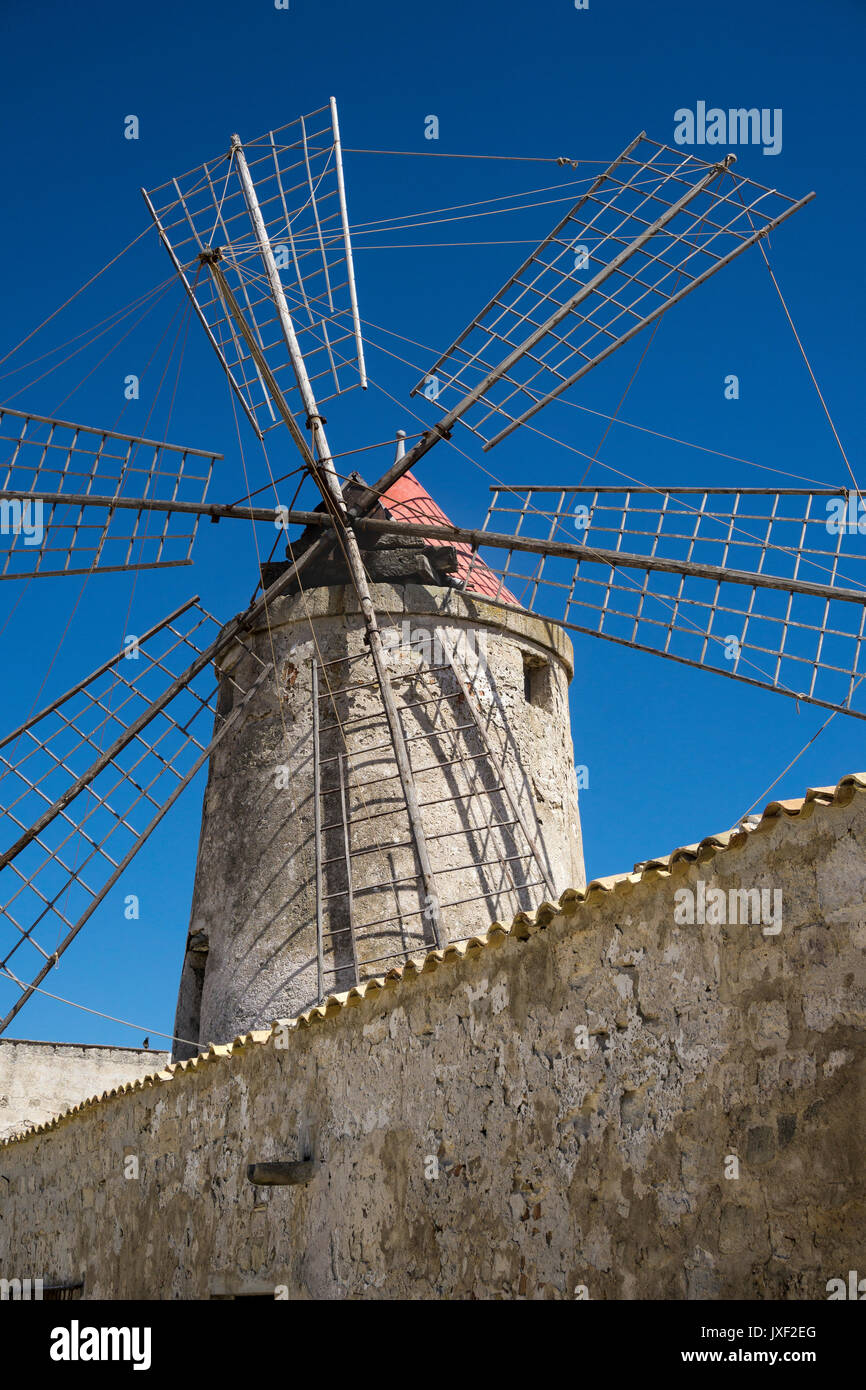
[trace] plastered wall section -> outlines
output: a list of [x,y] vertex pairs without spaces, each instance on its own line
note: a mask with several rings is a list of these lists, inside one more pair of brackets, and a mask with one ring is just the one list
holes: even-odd
[[0,1139],[45,1121],[88,1097],[142,1076],[167,1063],[169,1054],[165,1052],[131,1048],[6,1039],[0,1040]]
[[[465,946],[455,946],[314,1011],[165,1071],[145,1088],[105,1100],[0,1149],[0,1266],[6,1274],[85,1279],[85,1297],[202,1298],[278,1288],[300,1298],[824,1298],[827,1281],[861,1267],[864,1257],[864,1010],[866,1006],[866,799],[863,779],[850,779],[804,803],[779,804],[755,830],[679,852],[636,874],[602,882]],[[675,892],[700,883],[729,890],[755,886],[783,892],[782,930],[767,936],[759,925],[677,924]],[[317,1167],[305,1186],[255,1188],[245,1176],[248,1163],[311,1156]],[[138,1156],[139,1178],[124,1178],[124,1159]]]

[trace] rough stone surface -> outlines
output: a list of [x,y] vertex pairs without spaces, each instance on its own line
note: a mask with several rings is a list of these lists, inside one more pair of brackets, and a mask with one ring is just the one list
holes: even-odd
[[0,1139],[60,1114],[70,1106],[163,1066],[168,1059],[167,1052],[119,1047],[18,1040],[2,1038],[0,1042]]
[[[312,668],[314,654],[324,664],[319,702],[323,879],[324,993],[346,988],[356,980],[349,923],[340,775],[342,762],[352,860],[354,942],[362,979],[405,961],[407,952],[435,945],[409,834],[409,825],[356,596],[343,586],[317,588],[271,604],[268,627],[256,632],[228,657],[221,681],[221,711],[226,712],[256,672],[255,659],[276,661],[278,688],[270,681],[251,702],[236,732],[220,744],[210,760],[190,929],[174,1032],[181,1039],[224,1041],[271,1018],[298,1014],[319,998],[317,967]],[[557,625],[447,589],[410,584],[373,588],[409,752],[442,913],[443,935],[457,940],[585,881],[567,693],[573,665],[570,643]],[[492,753],[486,757],[471,713],[446,662],[442,636],[457,654]],[[534,861],[503,786],[504,782],[540,852],[542,868]],[[176,1056],[190,1056],[196,1049],[180,1046]]]
[[[723,852],[705,853],[563,902],[477,947],[450,949],[443,961],[313,1014],[162,1074],[164,1079],[64,1118],[51,1130],[0,1147],[0,1268],[59,1282],[85,1277],[85,1297],[202,1298],[281,1288],[299,1298],[573,1298],[584,1288],[590,1298],[825,1298],[827,1281],[861,1268],[866,1240],[866,1048],[866,796],[860,791],[845,805],[808,804],[797,817],[770,820]],[[783,893],[782,931],[767,936],[759,925],[678,925],[675,892],[708,888],[773,888]],[[247,1181],[247,1164],[306,1160],[317,1165],[306,1185],[264,1188]],[[139,1159],[139,1177],[123,1176],[128,1157]]]

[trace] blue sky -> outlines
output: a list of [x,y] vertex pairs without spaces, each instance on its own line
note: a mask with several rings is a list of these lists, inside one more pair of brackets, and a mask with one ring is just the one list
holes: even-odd
[[[862,474],[863,191],[853,173],[863,160],[859,110],[866,18],[863,3],[733,0],[723,7],[596,0],[579,12],[570,0],[405,3],[292,0],[286,12],[267,1],[26,6],[9,0],[0,19],[4,59],[3,301],[1,357],[147,226],[139,192],[224,150],[233,131],[248,138],[338,97],[351,221],[360,223],[540,189],[536,201],[562,199],[641,130],[670,143],[676,109],[696,104],[783,109],[782,153],[739,148],[737,170],[798,197],[814,188],[819,197],[774,237],[773,265],[857,476]],[[827,717],[821,710],[588,638],[577,638],[572,708],[576,760],[590,769],[582,812],[589,875],[604,875],[731,825],[780,774]],[[630,392],[623,417],[665,434],[835,485],[847,481],[844,465],[760,257],[753,251],[664,319]],[[149,235],[0,368],[0,400],[19,408],[220,450],[226,457],[210,494],[229,501],[244,492],[233,414],[217,364],[193,324],[170,414],[175,368],[154,400],[182,297],[174,285],[108,357],[116,332],[38,380],[53,359],[33,361],[170,276],[165,254]],[[389,392],[352,393],[329,412],[331,446],[341,450],[413,428],[408,390],[423,369],[561,215],[558,201],[516,215],[439,223],[411,232],[356,237],[356,269],[372,378]],[[192,592],[226,619],[248,600],[257,579],[251,533],[241,525],[204,528],[194,568],[130,577],[0,585],[2,724],[16,725],[36,700],[59,692]],[[67,998],[142,1025],[142,1032],[170,1031],[188,917],[200,808],[200,785],[184,799],[65,957],[47,986]],[[766,485],[773,475],[623,427],[612,428],[600,459],[649,483]],[[793,796],[863,766],[862,724],[839,715],[772,793]],[[456,523],[478,526],[486,508],[488,477],[440,447],[418,473]],[[39,997],[14,1022],[14,1036],[136,1044],[140,1033]],[[580,462],[566,449],[528,435],[487,465],[506,480],[575,481]],[[583,382],[575,399],[600,411],[613,410],[645,345],[638,339]],[[590,454],[598,447],[604,420],[556,405],[542,427]],[[294,467],[290,441],[270,445],[275,472]],[[124,402],[123,377],[144,372],[140,401]],[[527,159],[561,155],[588,162],[578,172]],[[141,899],[140,921],[124,921],[122,899],[132,891]],[[725,401],[722,383],[729,372],[740,376],[740,400]],[[258,486],[264,479],[248,432],[242,440]],[[140,139],[123,139],[124,117],[139,116]],[[485,161],[431,157],[433,152],[504,156]],[[423,138],[429,114],[439,116],[439,142]],[[386,337],[383,328],[425,345],[427,352]],[[410,358],[413,367],[385,355],[382,342]]]

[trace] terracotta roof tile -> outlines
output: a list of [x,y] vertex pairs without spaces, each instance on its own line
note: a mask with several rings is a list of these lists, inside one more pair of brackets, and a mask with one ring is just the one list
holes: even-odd
[[[380,502],[394,520],[412,523],[427,521],[440,525],[452,525],[451,521],[410,471],[394,483],[380,498]],[[471,546],[457,543],[458,578],[464,580],[469,576],[468,590],[507,604],[519,606],[519,601],[501,583],[499,578],[477,555],[473,564]],[[429,544],[435,546],[445,545],[449,542],[431,538]]]

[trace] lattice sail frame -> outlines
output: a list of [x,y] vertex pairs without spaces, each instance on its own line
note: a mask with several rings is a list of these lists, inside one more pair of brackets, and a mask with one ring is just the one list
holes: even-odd
[[636,334],[810,200],[815,194],[796,200],[732,172],[733,154],[717,166],[639,135],[595,182],[412,389],[449,407],[446,426],[459,419],[491,449]]
[[[0,825],[7,847],[0,855],[0,988],[13,983],[20,995],[0,1023],[1,1034],[120,878],[149,836],[205,763],[211,752],[240,717],[246,704],[273,668],[256,659],[256,676],[242,689],[228,717],[219,709],[212,655],[222,627],[194,598],[172,613],[82,681],[0,741]],[[22,955],[39,958],[36,974],[23,970]]]
[[[843,489],[589,487],[516,485],[495,488],[483,531],[502,536],[506,551],[481,548],[487,565],[527,610],[552,618],[566,627],[745,681],[808,702],[866,719],[866,539],[857,497]],[[541,553],[542,546],[582,547],[582,555]]]
[[163,512],[155,519],[133,509],[89,504],[92,495],[113,499],[193,503],[205,502],[214,467],[222,455],[0,407],[0,580],[150,569],[190,564],[200,518],[194,514]]
[[355,284],[336,103],[332,97],[329,105],[243,144],[236,138],[226,153],[154,189],[142,191],[161,238],[249,420],[259,436],[282,421],[271,392],[216,283],[201,262],[201,254],[219,247],[222,271],[279,389],[290,401],[296,388],[277,307],[268,281],[244,189],[237,153],[240,149],[248,167],[297,338],[320,404],[356,386],[367,387],[364,353]]

